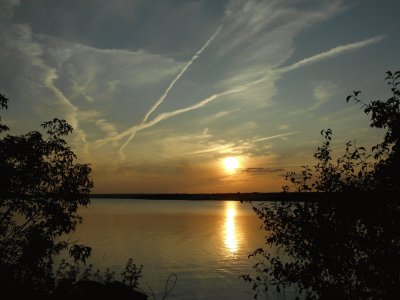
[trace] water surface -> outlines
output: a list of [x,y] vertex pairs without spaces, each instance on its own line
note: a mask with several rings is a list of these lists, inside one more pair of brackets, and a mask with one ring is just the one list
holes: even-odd
[[251,266],[254,262],[246,258],[250,252],[263,245],[264,232],[260,228],[261,223],[252,210],[249,204],[236,201],[194,201],[172,200],[93,199],[91,205],[79,212],[85,219],[71,239],[93,247],[90,263],[100,268],[108,267],[120,273],[129,258],[132,258],[137,265],[144,264],[143,275],[139,285],[146,291],[153,290],[158,300],[162,298],[167,277],[174,272],[177,276],[178,280],[174,289],[168,299],[252,299],[253,294],[249,285],[239,278],[239,275],[251,272]]

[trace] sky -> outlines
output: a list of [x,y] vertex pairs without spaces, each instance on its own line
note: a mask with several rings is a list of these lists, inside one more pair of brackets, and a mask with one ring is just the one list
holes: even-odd
[[[84,0],[78,1],[56,0],[0,0],[0,92],[10,99],[8,111],[0,111],[2,119],[11,129],[10,134],[22,134],[32,130],[40,130],[40,124],[55,117],[67,120],[74,128],[74,133],[67,139],[81,162],[91,164],[94,183],[93,193],[208,193],[231,192],[274,192],[283,190],[285,172],[298,170],[301,165],[314,165],[313,153],[322,142],[321,129],[333,129],[333,156],[341,155],[348,140],[356,140],[357,145],[369,148],[381,140],[383,132],[369,127],[369,119],[357,105],[344,101],[353,90],[362,90],[361,97],[365,102],[389,98],[390,92],[384,80],[386,70],[399,71],[400,40],[398,36],[400,2],[395,0],[374,1],[306,0],[114,0]],[[228,171],[223,162],[229,157],[236,159],[239,166]]]

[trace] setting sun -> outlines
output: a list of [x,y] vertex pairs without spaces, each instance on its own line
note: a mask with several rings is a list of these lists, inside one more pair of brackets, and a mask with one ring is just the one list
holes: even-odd
[[234,172],[239,166],[239,162],[237,158],[233,157],[228,157],[224,159],[223,162],[225,170],[230,173]]

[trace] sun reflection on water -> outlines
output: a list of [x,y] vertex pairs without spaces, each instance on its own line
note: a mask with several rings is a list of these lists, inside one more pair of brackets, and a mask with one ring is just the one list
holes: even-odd
[[226,212],[225,233],[225,245],[228,251],[232,254],[236,253],[238,250],[238,242],[236,234],[235,225],[235,220],[236,210],[235,205],[236,203],[231,202],[227,202]]

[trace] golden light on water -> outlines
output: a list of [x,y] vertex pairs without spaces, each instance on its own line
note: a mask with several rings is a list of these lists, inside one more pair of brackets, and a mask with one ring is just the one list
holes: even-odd
[[231,202],[227,202],[226,214],[225,231],[225,245],[229,252],[232,253],[236,253],[238,249],[238,244],[237,235],[235,227],[235,220],[236,210],[235,205],[236,203]]

